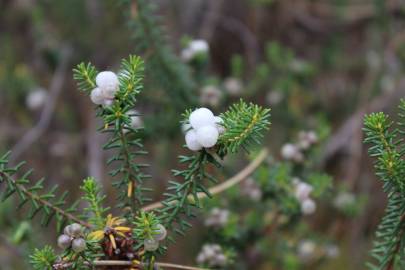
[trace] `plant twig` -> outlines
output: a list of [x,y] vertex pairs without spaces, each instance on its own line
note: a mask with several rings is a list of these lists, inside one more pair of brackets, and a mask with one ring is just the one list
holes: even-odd
[[[92,266],[98,266],[102,267],[107,266],[112,266],[123,267],[134,266],[134,262],[130,261],[116,260],[99,260],[92,262]],[[160,262],[156,262],[155,264],[156,266],[171,269],[195,270],[208,270],[210,269],[195,267],[182,265],[169,263]],[[62,266],[64,267],[69,267],[72,265],[69,263],[67,263]]]
[[28,190],[23,186],[18,184],[13,178],[6,173],[0,171],[0,178],[7,178],[7,181],[9,181],[13,182],[15,187],[23,193],[35,201],[44,206],[48,207],[57,213],[63,216],[88,228],[91,228],[92,226],[86,222],[71,214],[56,206],[55,206],[51,203],[43,199],[39,196],[33,193]]
[[[264,161],[268,154],[268,149],[264,148],[252,162],[236,175],[230,178],[224,182],[213,187],[208,191],[213,195],[220,193],[228,189],[244,180],[256,170],[260,164]],[[161,202],[157,202],[146,206],[141,209],[144,211],[149,211],[157,209],[163,207],[163,205]],[[202,199],[208,196],[204,193],[199,193],[197,198]],[[193,199],[193,197],[191,196],[188,198]],[[175,201],[170,202],[175,204]]]

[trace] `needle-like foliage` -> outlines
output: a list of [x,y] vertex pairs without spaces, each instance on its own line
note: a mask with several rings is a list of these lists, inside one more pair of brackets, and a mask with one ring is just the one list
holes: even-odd
[[[371,253],[375,260],[367,265],[372,269],[385,269],[389,270],[396,269],[400,269],[398,265],[403,265],[404,261],[405,229],[405,162],[403,158],[405,154],[403,140],[404,130],[394,127],[392,122],[386,114],[382,113],[373,113],[366,116],[364,121],[365,142],[371,145],[369,149],[370,156],[376,158],[375,165],[376,173],[382,182],[384,191],[387,193],[388,203],[384,216],[376,234],[377,239],[374,244],[374,248]],[[399,107],[400,113],[400,119],[398,125],[401,129],[404,125],[405,102],[403,99]]]
[[[115,206],[124,207],[122,214],[114,217],[109,213],[110,207],[103,206],[105,196],[93,177],[85,179],[81,189],[84,193],[82,198],[87,204],[77,217],[72,214],[76,209],[75,205],[65,210],[61,208],[65,203],[66,193],[59,197],[55,195],[56,186],[48,192],[43,192],[42,179],[30,185],[30,171],[20,177],[20,166],[8,167],[7,154],[0,159],[0,184],[5,183],[5,198],[17,193],[22,205],[31,202],[30,218],[42,210],[44,226],[50,221],[51,217],[56,216],[59,231],[66,222],[77,223],[63,229],[64,233],[58,239],[58,245],[64,249],[59,261],[51,249],[36,250],[30,259],[35,269],[87,269],[95,267],[93,262],[102,259],[130,261],[135,267],[142,266],[153,267],[156,256],[165,252],[166,248],[164,240],[168,229],[183,235],[188,227],[192,227],[187,218],[194,217],[196,209],[201,207],[199,195],[204,194],[210,197],[208,182],[217,182],[209,167],[221,167],[220,159],[229,153],[234,153],[243,148],[247,150],[253,143],[258,143],[262,137],[262,133],[270,127],[269,110],[253,104],[248,104],[242,101],[230,107],[221,117],[224,130],[214,146],[196,151],[187,156],[180,156],[181,169],[172,171],[176,181],[170,181],[163,203],[163,208],[156,212],[144,212],[140,207],[146,200],[144,182],[149,176],[141,170],[148,165],[137,162],[139,155],[146,155],[139,134],[139,128],[132,125],[132,118],[138,114],[133,110],[137,101],[137,97],[143,88],[143,61],[138,56],[130,56],[122,61],[118,78],[113,98],[95,108],[98,116],[104,121],[100,131],[110,134],[109,140],[103,147],[114,152],[106,164],[113,166],[110,175],[117,180],[113,185],[118,188],[119,195]],[[103,77],[98,78],[98,71],[93,65],[81,63],[74,70],[74,77],[77,81],[78,88],[87,95],[92,96],[94,89],[101,86]],[[192,111],[188,110],[183,116],[188,117]],[[116,76],[110,72],[109,75]]]

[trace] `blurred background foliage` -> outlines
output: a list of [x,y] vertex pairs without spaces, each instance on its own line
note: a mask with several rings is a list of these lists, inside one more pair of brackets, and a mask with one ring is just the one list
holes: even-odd
[[[145,89],[136,108],[143,116],[138,122],[145,127],[143,134],[150,157],[145,161],[154,165],[150,169],[156,200],[160,199],[176,161],[173,157],[186,151],[180,147],[184,142],[179,122],[185,107],[208,106],[217,112],[241,98],[272,108],[272,128],[263,142],[271,153],[252,177],[206,204],[209,208],[198,217],[190,237],[180,239],[167,255],[168,260],[194,265],[202,246],[207,243],[219,244],[229,259],[228,269],[363,269],[375,228],[382,215],[385,203],[381,189],[373,174],[372,165],[362,144],[363,136],[361,129],[363,114],[372,111],[391,111],[405,95],[403,74],[405,55],[405,2],[398,0],[152,0],[117,1],[78,0],[62,1],[40,0],[1,0],[0,7],[0,151],[13,150],[12,162],[23,160],[36,169],[35,177],[46,177],[48,185],[58,184],[72,192],[72,202],[78,195],[78,186],[87,175],[93,176],[103,184],[111,202],[115,197],[104,162],[111,154],[100,149],[107,139],[95,131],[101,124],[94,116],[91,103],[78,92],[72,78],[71,68],[81,61],[91,61],[101,70],[118,68],[120,60],[131,53],[141,54],[147,64]],[[1,269],[25,269],[27,254],[40,243],[55,243],[55,232],[51,229],[44,232],[35,222],[27,222],[23,213],[15,212],[13,203],[0,204],[0,253]],[[292,190],[296,177],[314,186],[313,196],[316,201],[316,213],[302,217]],[[285,144],[299,144],[302,131],[314,131],[317,137],[316,144],[300,149],[298,158],[286,158],[281,151]],[[226,166],[219,177],[224,179],[238,172],[250,158],[245,154],[225,160]],[[194,39],[204,39],[209,45],[209,50],[189,59],[184,58],[184,51]],[[226,216],[225,222],[206,222],[213,216]]]

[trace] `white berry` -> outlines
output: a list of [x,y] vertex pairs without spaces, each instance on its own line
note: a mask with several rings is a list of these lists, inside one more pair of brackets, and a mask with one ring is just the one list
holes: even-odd
[[58,246],[63,249],[67,249],[71,245],[72,239],[70,236],[63,234],[58,237],[57,242]]
[[307,199],[303,201],[301,205],[301,210],[304,215],[309,215],[313,214],[316,210],[316,206],[315,202],[311,199]]
[[161,241],[165,239],[167,235],[167,231],[165,227],[161,224],[158,224],[157,227],[159,227],[155,231],[156,234],[153,235],[153,238],[158,241]]
[[202,127],[210,125],[212,126],[215,125],[215,120],[214,115],[211,110],[210,110],[206,108],[200,108],[195,110],[190,114],[189,121],[192,127],[197,130]]
[[74,223],[65,227],[64,232],[65,234],[70,236],[72,237],[76,237],[81,235],[82,233],[82,227],[81,225],[77,223]]
[[313,188],[311,185],[304,182],[299,182],[295,187],[295,196],[299,201],[303,201],[309,198],[310,193],[312,192]]
[[190,130],[186,133],[185,138],[186,144],[189,149],[193,151],[198,151],[202,149],[202,145],[198,142],[197,137],[197,135],[194,129]]
[[105,100],[105,99],[100,88],[97,87],[91,91],[90,98],[93,103],[97,105],[99,105],[104,104]]
[[26,104],[29,109],[34,110],[40,109],[40,108],[44,106],[48,98],[48,92],[45,90],[41,88],[39,88],[29,93],[26,99]]
[[157,240],[153,239],[145,239],[144,242],[144,247],[146,251],[155,251],[157,250],[159,246],[159,242]]
[[74,252],[79,253],[85,250],[86,248],[86,241],[82,238],[76,238],[78,239],[74,239],[72,243],[72,247],[73,251],[76,251]]
[[218,139],[219,135],[219,133],[216,127],[214,126],[206,126],[199,128],[197,131],[197,140],[202,146],[206,148],[213,147],[216,143]]
[[108,71],[101,71],[96,77],[96,82],[97,86],[101,89],[103,96],[108,99],[113,99],[115,95],[115,94],[118,90],[119,85],[119,81],[117,76],[114,72]]

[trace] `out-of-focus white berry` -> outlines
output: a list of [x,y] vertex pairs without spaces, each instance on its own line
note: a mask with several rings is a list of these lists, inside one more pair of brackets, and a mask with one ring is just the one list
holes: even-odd
[[189,48],[186,48],[182,50],[181,55],[181,59],[186,62],[190,61],[193,57],[194,55],[193,51]]
[[304,71],[305,69],[308,65],[304,60],[298,59],[293,59],[290,63],[290,69],[294,72],[299,72],[297,73]]
[[254,179],[250,177],[242,182],[241,185],[241,193],[244,195],[248,196],[251,200],[255,201],[259,201],[262,197],[262,192],[260,188],[257,184]]
[[57,244],[60,248],[65,249],[66,249],[71,246],[72,239],[71,237],[65,234],[63,234],[59,236],[57,240]]
[[76,251],[74,252],[79,253],[85,250],[86,248],[86,241],[82,238],[77,238],[72,241],[72,247],[73,251]]
[[146,251],[156,251],[159,247],[159,241],[158,241],[154,239],[145,239],[144,242],[144,247]]
[[209,48],[207,41],[200,39],[196,40],[194,40],[189,43],[189,48],[190,48],[196,53],[204,53],[208,52]]
[[196,131],[192,129],[193,130],[190,130],[186,133],[185,138],[186,144],[189,149],[193,151],[198,151],[202,149],[202,145],[198,142],[197,137]]
[[308,199],[310,194],[313,190],[313,188],[310,184],[303,182],[299,182],[295,187],[295,197],[300,201],[304,201]]
[[128,115],[130,115],[131,123],[131,127],[135,129],[140,128],[143,126],[143,122],[141,117],[140,116],[138,111],[134,110],[130,110],[129,112],[128,110]]
[[206,219],[204,223],[207,227],[223,227],[227,224],[229,219],[230,213],[227,209],[221,209],[216,207],[211,210],[209,215]]
[[316,247],[315,243],[309,240],[304,240],[300,242],[298,246],[298,255],[301,260],[306,261],[310,260],[314,254]]
[[242,81],[236,78],[226,78],[224,82],[224,87],[227,93],[231,96],[239,96],[242,94],[243,86]]
[[185,61],[187,62],[193,59],[196,55],[208,53],[209,47],[208,43],[204,40],[194,40],[190,42],[187,47],[182,50],[181,54],[181,58]]
[[297,146],[293,144],[289,143],[288,143],[284,145],[283,146],[281,150],[281,155],[283,159],[288,160],[294,160],[296,156],[299,152],[299,150]]
[[30,92],[26,98],[26,104],[29,109],[33,110],[37,110],[44,106],[48,98],[48,92],[45,90],[41,88],[39,88],[35,90]]
[[215,259],[215,265],[221,266],[225,266],[227,262],[227,259],[225,255],[223,254],[217,254],[216,258]]
[[105,99],[101,90],[98,86],[97,88],[93,89],[90,94],[90,98],[93,103],[97,105],[101,105],[104,104]]
[[347,192],[342,192],[337,195],[338,196],[334,199],[333,203],[335,207],[342,210],[349,206],[354,204],[356,200],[354,194]]
[[224,126],[223,125],[223,119],[221,117],[217,116],[213,117],[215,118],[215,122],[217,130],[218,130],[219,134],[223,134],[226,130]]
[[202,248],[200,252],[197,257],[197,262],[200,264],[206,264],[211,267],[225,266],[227,263],[227,258],[223,252],[221,247],[219,245],[215,244],[205,244]]
[[309,147],[318,142],[318,138],[317,134],[313,131],[300,131],[298,135],[298,140],[299,140],[298,144],[300,149],[305,150],[307,150]]
[[313,214],[316,210],[316,203],[311,199],[305,199],[301,204],[301,212],[305,215],[309,215]]
[[221,100],[222,94],[222,92],[217,87],[212,85],[208,85],[203,87],[200,92],[200,103],[203,105],[208,105],[212,107],[216,107],[219,106]]
[[183,123],[181,127],[181,129],[183,133],[187,133],[191,128],[192,130],[192,128],[191,124],[187,122],[188,123]]
[[389,75],[384,75],[381,80],[380,84],[383,91],[389,93],[394,91],[395,89],[395,78],[393,76]]
[[101,89],[103,96],[108,99],[113,99],[115,95],[115,94],[118,90],[119,86],[119,81],[117,76],[114,72],[108,71],[101,71],[96,77],[96,82],[97,86]]
[[203,126],[197,130],[197,140],[202,146],[206,148],[213,147],[216,143],[218,139],[219,135],[219,133],[216,127],[214,126]]
[[204,253],[199,253],[196,259],[196,260],[198,264],[202,264],[206,261],[206,257]]
[[157,233],[153,235],[153,238],[158,241],[161,241],[165,239],[167,235],[167,231],[165,227],[161,224],[159,224],[157,225],[158,229],[154,232]]
[[283,100],[284,96],[280,91],[273,90],[273,91],[268,92],[266,96],[266,102],[270,105],[276,105],[280,103]]
[[215,125],[215,120],[214,115],[211,110],[210,110],[206,108],[200,108],[195,110],[190,114],[189,121],[192,127],[197,130],[202,127],[211,125],[211,126]]
[[325,255],[328,257],[333,259],[339,257],[340,253],[339,247],[335,245],[331,244],[330,244],[326,246],[325,247]]
[[114,101],[113,99],[105,99],[103,105],[108,107],[112,105]]

